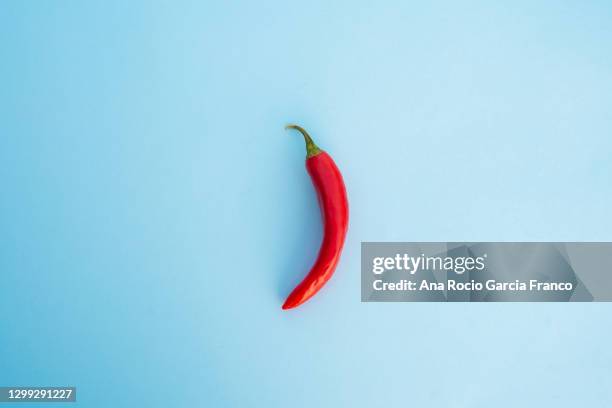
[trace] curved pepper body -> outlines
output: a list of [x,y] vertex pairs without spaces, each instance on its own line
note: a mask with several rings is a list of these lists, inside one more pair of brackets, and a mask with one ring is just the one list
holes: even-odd
[[315,188],[320,206],[323,224],[323,238],[317,258],[310,271],[304,279],[290,294],[283,305],[283,309],[295,308],[305,302],[320,290],[333,274],[339,261],[348,228],[348,203],[346,190],[341,173],[332,159],[326,152],[322,151],[313,144],[317,151],[308,150],[309,156],[306,160],[306,167]]

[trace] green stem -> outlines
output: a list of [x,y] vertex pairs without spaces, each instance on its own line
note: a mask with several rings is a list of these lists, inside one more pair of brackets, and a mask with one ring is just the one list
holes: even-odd
[[307,159],[321,153],[322,151],[313,141],[309,134],[308,134],[306,130],[297,125],[291,124],[284,127],[287,129],[294,129],[299,131],[303,136],[305,140],[306,146],[307,155]]

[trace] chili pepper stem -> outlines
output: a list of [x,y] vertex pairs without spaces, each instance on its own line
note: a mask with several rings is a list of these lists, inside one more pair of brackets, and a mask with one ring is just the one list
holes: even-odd
[[305,140],[306,146],[307,155],[307,159],[321,153],[322,151],[314,142],[310,136],[307,131],[300,126],[294,124],[290,124],[286,126],[285,125],[285,129],[294,129],[300,132],[303,136]]

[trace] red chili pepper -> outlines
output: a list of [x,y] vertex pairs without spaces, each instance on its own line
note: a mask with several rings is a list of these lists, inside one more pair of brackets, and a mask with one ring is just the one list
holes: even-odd
[[306,162],[306,167],[312,181],[317,194],[324,225],[324,235],[317,259],[306,277],[290,294],[283,305],[283,309],[295,308],[305,302],[318,292],[332,276],[338,263],[345,239],[348,226],[348,201],[345,186],[340,172],[331,157],[314,143],[309,135],[302,127],[295,125],[288,125],[286,129],[296,129],[304,136],[307,151]]

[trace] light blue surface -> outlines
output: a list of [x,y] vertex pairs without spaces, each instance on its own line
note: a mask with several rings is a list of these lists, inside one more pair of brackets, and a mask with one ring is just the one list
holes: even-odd
[[[611,406],[612,308],[607,304],[360,304],[360,241],[612,240],[612,160],[612,5],[608,2],[391,2],[292,2],[4,1],[0,7],[0,181],[2,189],[0,201],[0,385],[76,385],[82,407],[542,407]],[[299,136],[282,129],[291,120],[308,128],[319,145],[333,155],[345,176],[351,207],[351,222],[345,254],[334,278],[316,298],[295,312],[281,312],[282,300],[303,276],[316,253],[321,232],[317,203],[303,164],[304,146]]]

